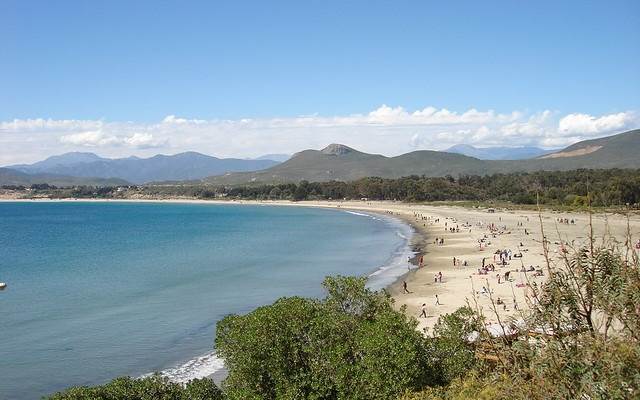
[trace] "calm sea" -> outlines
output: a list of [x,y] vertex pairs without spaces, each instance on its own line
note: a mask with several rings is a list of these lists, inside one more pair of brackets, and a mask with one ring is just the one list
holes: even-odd
[[34,399],[72,385],[98,384],[120,375],[138,376],[155,371],[163,371],[178,381],[211,374],[223,366],[212,351],[216,322],[228,313],[245,313],[285,295],[322,296],[321,282],[326,275],[370,275],[369,286],[383,287],[406,271],[410,228],[392,219],[353,212],[295,207],[233,205],[61,202],[24,203],[0,201],[0,281],[8,284],[7,289],[0,292],[0,399]]

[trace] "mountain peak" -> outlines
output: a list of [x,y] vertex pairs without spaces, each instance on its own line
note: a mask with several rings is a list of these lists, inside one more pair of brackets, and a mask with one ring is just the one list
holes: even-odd
[[44,166],[53,165],[69,165],[73,164],[93,162],[102,160],[102,158],[94,153],[86,152],[69,152],[62,154],[48,157],[48,158],[36,164]]
[[471,145],[467,144],[458,144],[454,145],[443,151],[448,152],[456,152],[462,150],[477,150],[477,148]]
[[355,152],[355,150],[345,145],[332,143],[320,151],[322,152],[321,153],[329,155],[343,155]]

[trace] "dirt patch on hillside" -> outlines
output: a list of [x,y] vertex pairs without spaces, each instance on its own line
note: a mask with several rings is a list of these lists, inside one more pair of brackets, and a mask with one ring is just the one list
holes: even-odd
[[570,151],[565,151],[551,154],[540,157],[544,159],[549,158],[559,158],[579,156],[589,154],[594,152],[598,150],[604,146],[588,146],[586,147]]

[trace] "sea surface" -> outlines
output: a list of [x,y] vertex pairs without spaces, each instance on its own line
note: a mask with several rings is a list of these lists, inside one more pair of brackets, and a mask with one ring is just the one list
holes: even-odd
[[319,297],[323,295],[321,283],[325,276],[334,274],[369,276],[369,287],[378,288],[386,286],[407,270],[408,244],[411,228],[391,218],[357,212],[298,207],[157,203],[74,202],[0,202],[0,281],[8,284],[7,290],[0,291],[0,399],[33,399],[75,385],[99,384],[121,375],[140,376],[159,370],[177,381],[210,375],[224,366],[213,350],[216,321],[230,313],[246,313],[279,297],[296,295]]

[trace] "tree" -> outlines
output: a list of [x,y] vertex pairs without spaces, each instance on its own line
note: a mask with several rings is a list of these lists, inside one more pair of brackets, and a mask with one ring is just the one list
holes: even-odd
[[392,298],[384,292],[375,292],[365,288],[365,278],[338,277],[325,279],[324,285],[328,296],[321,300],[307,299],[296,297],[279,299],[273,305],[262,307],[244,316],[234,315],[227,316],[218,324],[215,343],[217,351],[225,360],[230,374],[223,384],[226,395],[231,399],[392,399],[408,389],[421,387],[436,375],[428,361],[424,338],[415,330],[416,322],[407,318],[403,312],[394,310]]
[[129,377],[123,377],[117,378],[104,385],[89,387],[74,387],[53,395],[48,400],[223,400],[224,396],[211,379],[195,379],[184,385],[170,382],[168,378],[157,375],[141,379],[136,379]]
[[475,366],[476,362],[475,353],[475,346],[469,340],[473,332],[479,332],[481,327],[480,319],[469,306],[461,308],[450,314],[446,314],[440,317],[434,328],[434,335],[433,339],[429,341],[431,350],[430,353],[434,360],[433,362],[438,365],[442,383],[447,383],[454,379],[462,376]]

